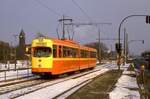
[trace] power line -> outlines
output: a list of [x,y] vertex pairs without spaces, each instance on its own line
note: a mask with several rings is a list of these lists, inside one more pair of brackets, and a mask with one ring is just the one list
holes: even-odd
[[[35,1],[39,4],[44,7],[50,11],[54,14],[58,16],[62,16],[62,15],[51,8],[49,7],[45,4],[39,0],[33,0]],[[73,16],[64,15],[67,17],[71,17]],[[77,16],[76,19],[78,19]]]
[[54,10],[49,7],[45,4],[39,0],[33,0],[35,1],[42,6],[48,9],[49,11],[58,16],[62,16]]
[[73,0],[72,1],[81,11],[92,23],[92,20],[88,15],[78,4],[78,3]]

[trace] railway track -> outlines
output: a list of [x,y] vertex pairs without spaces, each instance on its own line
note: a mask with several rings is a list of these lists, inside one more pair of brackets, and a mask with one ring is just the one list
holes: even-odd
[[[61,93],[54,97],[52,98],[55,99],[65,99],[66,98],[75,92],[79,89],[92,81],[92,79],[96,78],[97,76],[96,77],[89,79],[86,80],[72,87],[71,87],[67,90]],[[103,68],[107,68],[111,66],[113,64],[110,64],[106,65],[102,65]],[[98,68],[96,71],[99,70]],[[98,76],[100,76],[99,74]],[[102,74],[101,73],[101,75],[102,75]]]
[[[94,70],[90,71],[83,72],[79,74],[72,75],[68,77],[62,78],[53,79],[47,80],[45,80],[41,79],[43,80],[36,79],[24,81],[18,82],[14,83],[16,82],[6,84],[4,85],[0,85],[0,98],[8,97],[10,99],[11,97],[11,99],[23,96],[23,95],[32,93],[33,92],[37,91],[41,89],[43,89],[47,87],[53,86],[53,85],[61,83],[72,79],[76,79],[83,76],[87,75],[94,72],[100,71],[102,69],[96,68]],[[86,83],[82,83],[81,86],[89,82],[91,80],[87,80],[87,81],[84,82]],[[110,65],[103,65],[103,67],[107,67]]]
[[[60,80],[59,78],[60,81],[52,82],[48,84],[46,85],[48,86],[44,86],[40,88],[42,90],[37,89],[39,90],[34,90],[38,93],[41,93],[37,91],[42,91],[46,93],[50,93],[45,95],[51,95],[47,98],[51,99],[52,98],[58,98],[56,97],[60,96],[65,93],[71,90],[72,89],[77,87],[78,86],[82,86],[88,83],[93,79],[98,76],[99,76],[99,74],[97,75],[93,74],[95,75],[92,75],[93,73],[98,72],[104,73],[105,72],[101,72],[100,70],[94,71],[93,72],[87,73],[80,75],[73,76],[65,79]],[[27,94],[31,96],[32,96],[32,92],[34,91],[31,92],[25,93],[21,95],[19,95],[15,97],[11,97],[11,98],[15,98],[20,99],[28,98],[28,95],[27,97],[21,96]],[[69,89],[65,90],[63,88],[59,88],[61,87],[65,85],[66,85],[67,81],[68,82],[72,82],[71,83],[72,86],[72,83],[76,83],[76,85],[72,87],[69,86],[71,85],[69,84],[68,83],[66,87],[71,87]],[[51,89],[47,92],[43,91],[43,89],[44,91],[46,87],[50,88]],[[56,95],[55,92],[57,91],[60,93]],[[86,79],[81,81],[79,79]],[[61,90],[56,90],[58,88]],[[105,70],[106,73],[107,70],[109,69]],[[76,80],[75,82],[73,81]],[[56,89],[54,88],[57,87]]]
[[6,84],[1,86],[3,87],[0,87],[0,95],[5,94],[9,92],[17,90],[28,87],[35,85],[37,85],[47,81],[48,80],[41,80],[38,78],[34,78],[36,79],[31,79],[18,82],[16,82],[12,85],[13,84]]
[[0,88],[3,87],[16,84],[21,83],[28,81],[34,80],[40,78],[39,76],[29,76],[31,77],[20,78],[22,79],[17,79],[6,81],[4,81],[0,82]]
[[[15,99],[16,97],[19,97],[26,94],[28,94],[34,92],[34,91],[38,91],[39,89],[43,89],[47,87],[51,87],[51,86],[57,85],[57,84],[60,84],[64,82],[66,82],[72,79],[77,79],[83,76],[89,75],[87,75],[93,73],[94,72],[100,71],[101,69],[92,70],[92,71],[84,72],[85,73],[77,74],[77,75],[70,76],[64,79],[60,79],[55,82],[52,82],[48,84],[46,86],[43,86],[41,88],[35,89],[35,90],[30,92],[29,91],[28,92],[21,95],[16,96]],[[83,81],[87,83],[89,81],[91,80]],[[85,83],[81,84],[84,85]],[[78,85],[77,85],[78,86]],[[34,89],[34,88],[33,88]],[[14,98],[14,97],[13,98]]]
[[92,81],[92,79],[89,79],[79,84],[74,86],[63,92],[52,98],[55,99],[64,99],[71,95],[72,94],[79,89]]

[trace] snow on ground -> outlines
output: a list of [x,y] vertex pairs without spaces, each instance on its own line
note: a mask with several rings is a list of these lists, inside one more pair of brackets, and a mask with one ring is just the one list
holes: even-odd
[[116,84],[117,87],[132,88],[138,88],[137,81],[136,83],[136,78],[135,77],[131,77],[126,75],[122,75],[119,79],[117,83]]
[[123,71],[123,74],[126,75],[136,75],[135,71]]
[[127,69],[125,68],[129,66],[129,64],[124,64],[126,65],[121,67],[123,67],[125,71],[123,73],[123,75],[119,78],[117,84],[116,82],[115,87],[112,92],[109,93],[109,98],[112,99],[140,99],[140,94],[139,94],[137,82],[135,77],[131,77],[128,75],[124,75],[127,74],[135,74],[135,73],[128,71],[126,71]]
[[[111,69],[116,69],[118,68],[115,62],[111,63],[113,64],[104,64],[96,67],[96,69],[101,68],[103,69],[99,71],[93,74],[94,73],[84,76],[83,76],[79,78],[73,79],[56,84],[52,86],[47,87],[42,89],[29,94],[23,95],[25,96],[18,97],[18,99],[50,99],[65,91],[66,90],[70,89],[70,88],[79,84],[89,79],[96,77],[96,76],[101,74]],[[126,71],[129,66],[129,64],[124,64],[126,65],[120,65],[121,69],[126,70],[123,73],[123,74],[118,81],[115,86],[116,86],[113,91],[109,93],[109,95],[110,99],[140,99],[140,96],[138,91],[136,90],[130,90],[132,87],[134,89],[138,88],[136,80],[134,77],[130,77],[130,76],[124,74],[133,74],[135,73]],[[17,71],[7,71],[6,74],[6,76],[10,76],[6,78],[8,79],[17,78]],[[21,70],[19,71],[18,72],[18,77],[22,77],[27,76],[28,71],[29,72],[31,76],[31,70]],[[3,80],[4,80],[5,72],[0,72],[0,81]],[[8,97],[6,98],[5,96],[5,99],[8,99]],[[13,63],[12,66],[13,68]],[[3,63],[2,65],[4,65]],[[21,67],[21,64],[20,65]],[[105,69],[106,68],[108,69]]]
[[140,99],[140,96],[138,91],[129,90],[129,89],[121,87],[117,87],[110,93],[109,94],[109,99]]
[[[6,80],[11,79],[13,79],[19,77],[25,77],[29,75],[29,76],[33,75],[31,73],[31,69],[25,69],[27,70],[23,70],[13,71],[14,70],[4,72],[0,72],[0,81],[1,81],[5,80],[5,76],[6,76]],[[27,62],[25,61],[26,62],[22,62],[18,61],[17,64],[17,68],[26,68],[30,66],[27,66]],[[8,68],[8,63],[5,69],[5,64],[0,64],[1,69],[0,70],[7,70]],[[15,64],[9,64],[10,69],[14,69],[15,68]],[[111,65],[109,64],[105,64],[95,67],[98,69],[101,67],[103,67],[107,65]],[[116,65],[112,66],[108,66],[110,67],[114,67]]]
[[[15,69],[15,64],[10,64],[8,61],[7,64],[0,63],[0,70],[1,72],[0,73],[0,81],[5,80],[5,78],[6,76],[6,80],[11,79],[13,79],[19,77],[23,77],[27,76],[32,75],[31,73],[31,69],[21,70],[17,70],[17,69],[24,68],[30,68],[31,66],[29,61],[17,61],[16,68],[16,72],[14,69]],[[5,71],[1,71],[1,70],[7,70]]]
[[32,98],[37,99],[50,99],[69,89],[84,82],[93,78],[109,70],[107,69],[102,69],[102,70],[86,75],[78,78],[65,81],[61,83],[56,84],[45,88],[34,92],[23,96],[16,98],[19,99],[34,99]]
[[120,68],[121,66],[121,69],[126,71],[128,68],[130,64],[126,64],[125,62],[125,65],[121,64]]

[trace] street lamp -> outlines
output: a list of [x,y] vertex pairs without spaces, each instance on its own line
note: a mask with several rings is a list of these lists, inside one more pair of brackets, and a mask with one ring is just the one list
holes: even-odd
[[[119,26],[118,33],[118,43],[120,46],[121,42],[120,44],[120,39],[121,27],[124,22],[129,18],[134,17],[145,17],[150,16],[150,15],[130,15],[126,17],[121,21],[121,22]],[[118,57],[119,55],[118,60],[118,64],[119,62],[118,66],[118,70],[120,70],[120,66],[121,64],[120,63],[121,55],[122,54],[118,53]],[[149,21],[148,23],[150,23]],[[149,19],[150,19],[150,18],[149,17]],[[120,50],[121,50],[121,49],[120,48]],[[119,52],[120,52],[120,51],[119,50]]]

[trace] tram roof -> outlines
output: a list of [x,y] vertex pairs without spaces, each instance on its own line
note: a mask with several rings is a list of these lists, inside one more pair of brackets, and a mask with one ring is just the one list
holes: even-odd
[[92,48],[82,45],[81,45],[78,43],[72,40],[64,39],[66,40],[53,39],[52,40],[54,43],[55,44],[68,46],[76,48],[80,47],[80,49],[87,50],[96,51],[96,49]]
[[[46,40],[50,40],[54,43],[53,44],[64,46],[76,48],[80,48],[81,50],[85,50],[96,51],[96,49],[85,46],[78,43],[72,40],[67,39],[61,40],[60,39],[50,38],[45,37],[41,39],[45,39],[46,42]],[[39,39],[41,38],[37,38],[32,41]]]

